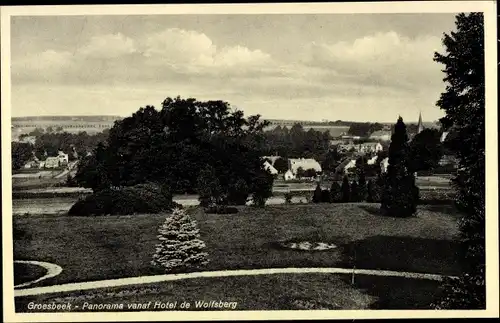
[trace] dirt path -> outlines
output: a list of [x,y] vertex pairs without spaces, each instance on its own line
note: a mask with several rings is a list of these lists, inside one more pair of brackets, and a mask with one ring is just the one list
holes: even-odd
[[[15,297],[36,295],[85,290],[102,288],[144,284],[199,278],[222,277],[247,276],[279,274],[311,274],[315,273],[338,274],[353,274],[353,268],[271,268],[269,269],[231,270],[221,271],[212,271],[162,275],[144,276],[106,280],[65,284],[24,289],[18,289],[14,291]],[[363,275],[372,275],[377,276],[400,277],[414,279],[423,279],[441,281],[444,276],[433,274],[405,272],[382,270],[356,269],[354,274]]]

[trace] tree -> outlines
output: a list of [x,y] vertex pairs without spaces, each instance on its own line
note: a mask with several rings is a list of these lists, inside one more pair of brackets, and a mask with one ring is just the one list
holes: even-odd
[[319,183],[317,183],[315,190],[313,194],[313,198],[312,199],[313,203],[318,203],[322,202],[322,191],[321,187]]
[[199,195],[200,206],[207,208],[216,206],[225,205],[227,204],[227,199],[213,167],[209,165],[200,171],[197,183],[197,191]]
[[305,171],[302,167],[298,167],[296,171],[296,175],[298,179],[300,179],[304,177],[305,177]]
[[347,175],[345,175],[341,186],[341,201],[344,203],[346,203],[350,201],[350,194],[351,192],[349,182]]
[[311,169],[306,169],[303,176],[308,178],[312,178],[317,176],[317,173],[315,169],[313,168],[309,168]]
[[358,200],[361,202],[366,200],[367,198],[368,193],[367,190],[367,185],[365,176],[365,172],[363,170],[358,176]]
[[353,180],[350,187],[350,201],[353,202],[359,202],[360,199],[359,194],[358,185],[356,181],[354,180]]
[[285,173],[288,169],[288,160],[284,158],[281,157],[276,159],[273,166],[274,166],[279,173]]
[[439,162],[443,155],[443,147],[440,141],[441,133],[436,129],[424,129],[423,131],[414,136],[410,144],[409,156],[411,171],[413,172],[431,170],[435,168],[439,165]]
[[409,151],[408,137],[405,124],[400,116],[395,126],[395,130],[392,136],[389,151],[389,164],[387,172],[387,177],[381,201],[381,210],[383,214],[396,217],[408,217],[414,215],[416,212],[419,194],[418,189],[415,184],[415,177],[410,168],[410,163],[408,159]]
[[175,273],[180,272],[194,268],[199,268],[208,264],[208,254],[204,251],[206,247],[205,243],[201,240],[196,221],[192,220],[183,209],[174,209],[172,214],[168,216],[163,224],[158,230],[159,234],[157,238],[161,241],[157,244],[151,263],[154,266],[160,268],[169,273],[173,272]]
[[485,285],[485,118],[484,114],[485,104],[484,19],[482,13],[475,13],[465,14],[461,13],[456,16],[456,30],[444,35],[443,42],[446,54],[435,53],[434,60],[444,65],[446,89],[436,104],[447,113],[440,121],[445,129],[452,130],[455,134],[450,147],[459,161],[459,171],[453,181],[457,192],[455,202],[462,215],[459,223],[463,248],[464,262],[466,270],[457,280],[449,281],[446,286],[444,297],[436,304],[436,308],[451,309],[484,309],[486,304]]
[[256,175],[253,183],[251,189],[253,202],[255,206],[260,207],[264,207],[266,202],[268,198],[272,196],[272,190],[274,178],[273,175],[262,169],[262,170],[258,171]]
[[12,152],[11,150],[12,158],[12,168],[13,170],[17,170],[21,168],[29,161],[32,156],[32,151],[33,147],[28,143],[12,142],[11,146]]
[[330,193],[332,201],[333,202],[341,202],[342,198],[341,189],[340,185],[335,181],[334,181],[331,186],[330,189]]

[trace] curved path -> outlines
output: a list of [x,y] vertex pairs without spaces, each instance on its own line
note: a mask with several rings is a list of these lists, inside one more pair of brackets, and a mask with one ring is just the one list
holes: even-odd
[[59,266],[51,263],[36,261],[26,260],[15,260],[14,263],[27,264],[33,265],[40,266],[46,269],[47,273],[43,276],[35,280],[16,285],[13,287],[16,288],[25,287],[56,276],[60,274],[61,273],[63,269]]
[[[198,278],[221,277],[244,276],[266,275],[275,274],[302,274],[315,273],[338,274],[353,274],[353,268],[271,268],[269,269],[231,270],[219,271],[211,271],[176,274],[145,276],[86,282],[73,283],[16,290],[14,292],[15,297],[77,291],[102,288],[155,283],[159,282]],[[355,269],[354,273],[360,275],[370,275],[433,280],[440,281],[446,276],[432,274],[393,271],[383,270]]]

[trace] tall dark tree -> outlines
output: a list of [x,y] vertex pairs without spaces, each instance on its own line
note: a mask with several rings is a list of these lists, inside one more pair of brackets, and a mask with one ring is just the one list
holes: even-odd
[[364,170],[358,174],[358,200],[361,202],[366,201],[368,193],[368,191],[366,179]]
[[419,191],[415,184],[415,178],[414,173],[410,170],[408,135],[403,120],[400,116],[395,126],[394,134],[392,136],[389,151],[389,165],[387,171],[387,175],[381,201],[381,210],[383,214],[396,217],[408,217],[414,215],[416,212],[419,195]]
[[344,176],[341,187],[341,202],[346,203],[350,201],[350,195],[351,191],[348,177],[347,176]]
[[409,155],[410,165],[412,172],[431,170],[435,168],[439,165],[439,162],[443,155],[443,147],[440,141],[441,135],[437,129],[425,129],[416,135],[411,141]]
[[443,42],[446,52],[442,54],[436,52],[433,60],[444,65],[446,89],[436,104],[447,113],[440,121],[446,129],[452,128],[455,134],[454,139],[450,139],[456,143],[449,146],[459,160],[459,172],[453,180],[457,191],[456,198],[456,205],[463,215],[459,223],[463,246],[466,269],[464,273],[459,279],[449,282],[443,298],[437,305],[438,308],[451,309],[476,309],[485,308],[485,151],[485,100],[484,19],[482,13],[475,13],[456,15],[456,30],[444,35]]
[[331,186],[330,189],[330,194],[332,202],[341,202],[342,198],[341,189],[340,185],[335,181],[334,181]]
[[359,202],[360,200],[358,185],[358,183],[354,180],[353,180],[350,186],[350,201],[353,202]]
[[313,203],[318,203],[322,202],[322,191],[321,187],[319,183],[318,182],[314,191],[312,199]]

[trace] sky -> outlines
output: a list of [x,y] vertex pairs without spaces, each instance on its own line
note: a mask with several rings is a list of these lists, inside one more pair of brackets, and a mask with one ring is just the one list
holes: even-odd
[[435,121],[445,114],[435,104],[445,87],[441,65],[433,61],[434,51],[444,52],[441,42],[443,34],[455,30],[455,14],[354,14],[192,15],[74,16],[17,16],[11,18],[11,60],[12,116],[55,115],[113,115],[126,116],[149,104],[159,108],[166,97],[193,97],[199,100],[225,100],[248,115],[259,114],[268,119],[370,121],[394,122],[400,114],[408,122],[416,122],[421,111],[423,121]]

